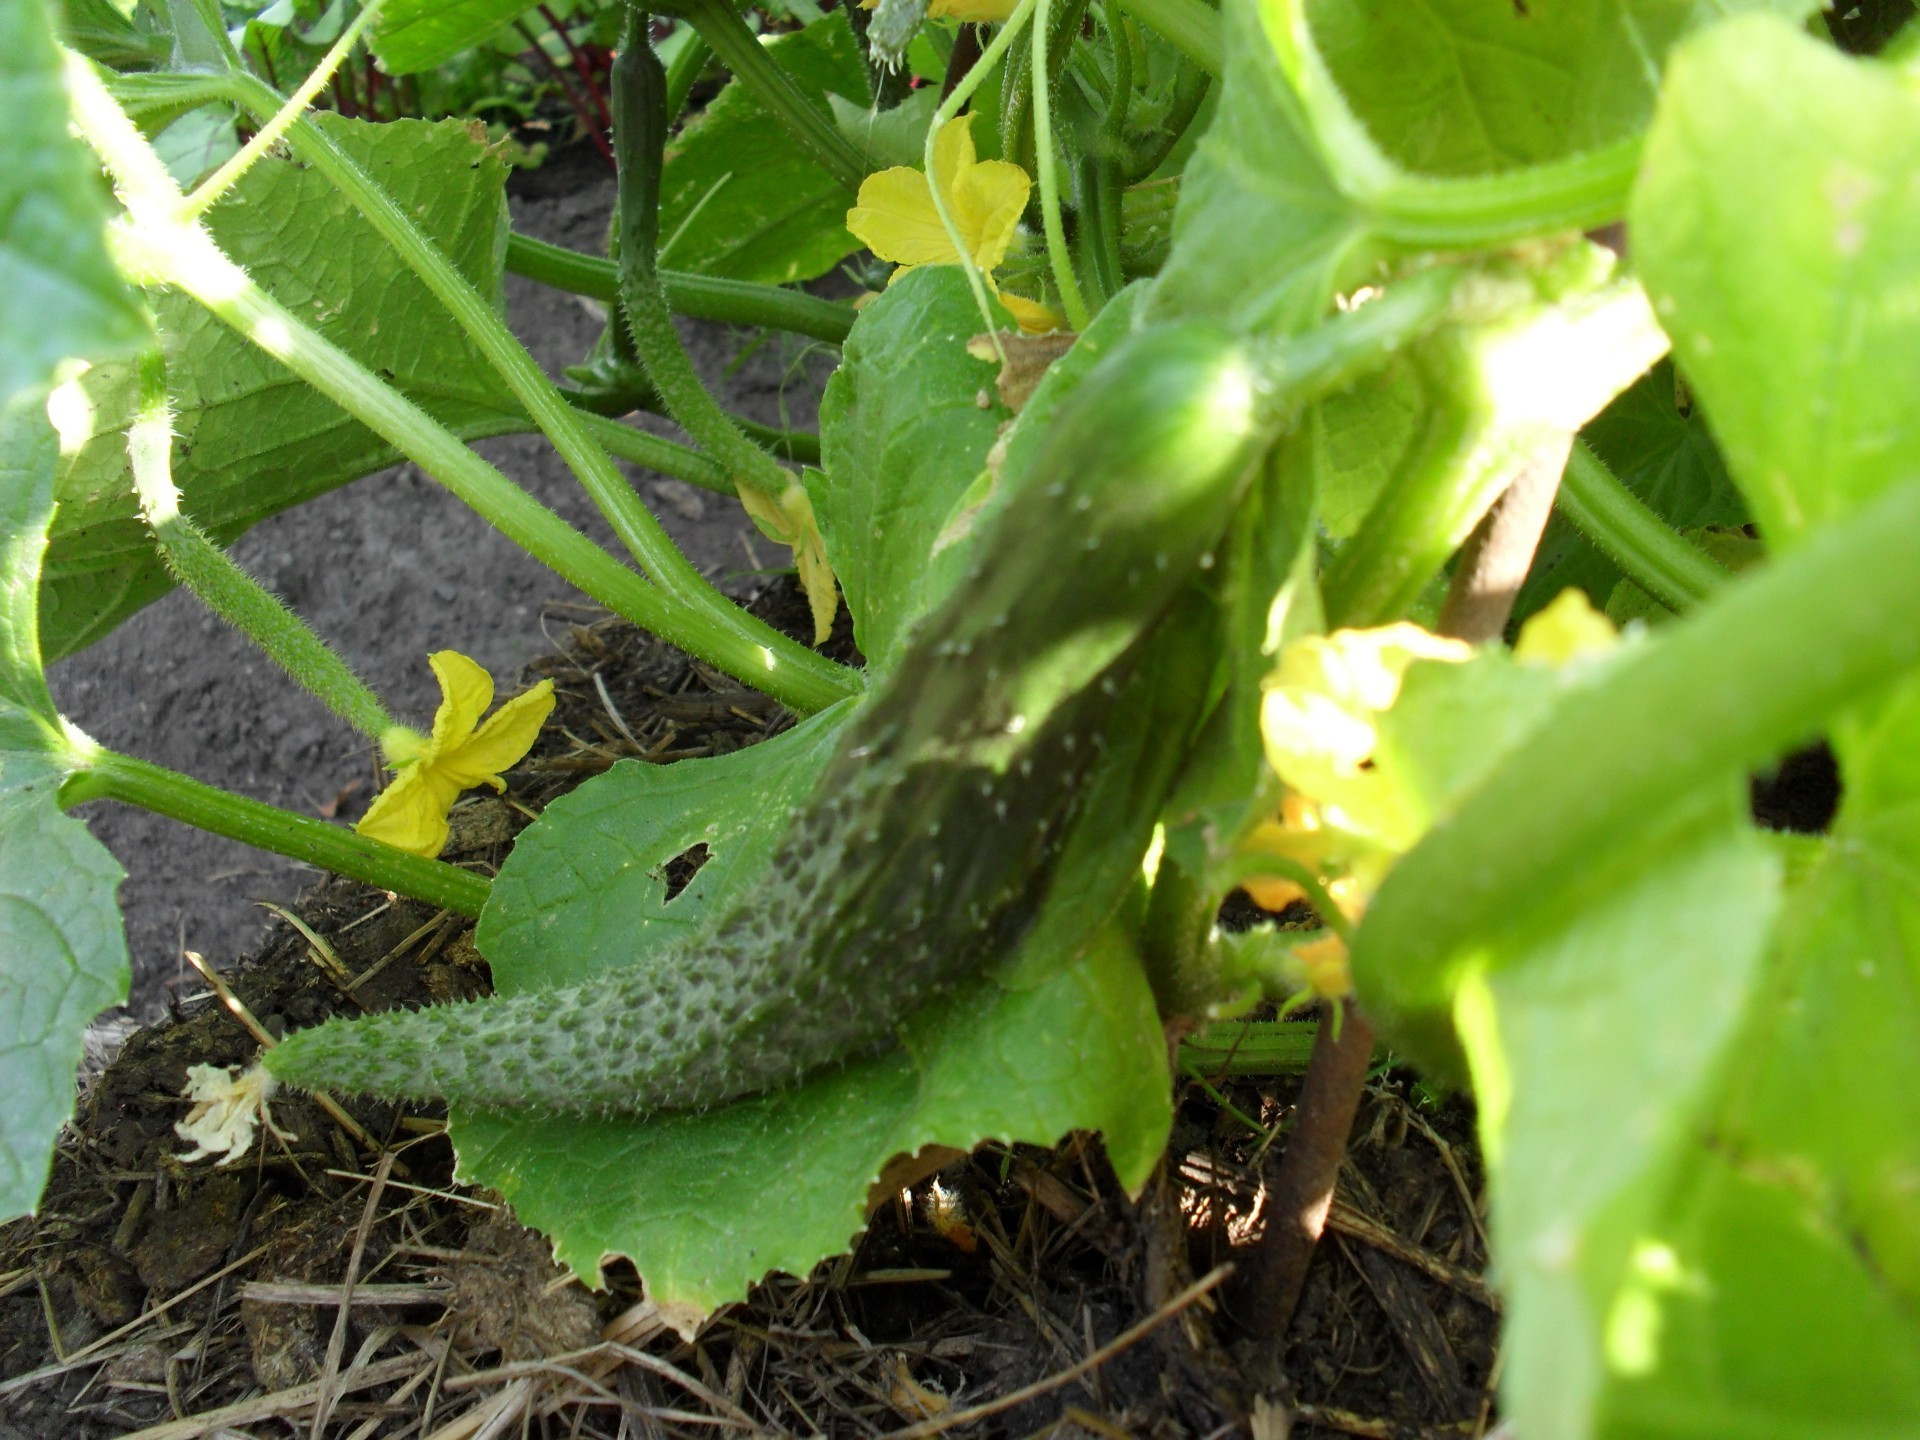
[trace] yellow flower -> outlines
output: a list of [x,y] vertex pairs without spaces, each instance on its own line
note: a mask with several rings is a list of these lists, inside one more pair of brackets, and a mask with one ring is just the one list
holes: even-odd
[[[1416,841],[1425,817],[1407,813],[1392,787],[1374,772],[1374,753],[1379,743],[1378,717],[1396,703],[1407,670],[1418,660],[1464,662],[1475,653],[1466,643],[1436,636],[1412,624],[1303,637],[1284,648],[1262,704],[1262,730],[1269,765],[1288,788],[1278,815],[1255,826],[1239,845],[1255,867],[1262,856],[1281,862],[1270,875],[1255,871],[1243,886],[1262,907],[1274,911],[1309,894],[1289,870],[1296,866],[1317,880],[1348,922],[1356,922],[1396,858]],[[1325,962],[1325,974],[1308,988],[1337,983],[1336,946],[1315,955]]]
[[1607,615],[1595,608],[1583,591],[1576,587],[1568,587],[1524,623],[1515,641],[1513,656],[1522,662],[1560,666],[1609,650],[1619,642],[1619,632]]
[[483,725],[479,721],[495,694],[492,679],[479,664],[455,651],[443,650],[428,657],[443,694],[430,737],[398,726],[381,737],[383,751],[398,773],[355,828],[361,834],[429,859],[438,855],[448,840],[447,814],[462,790],[485,784],[499,791],[505,788],[499,775],[527,754],[554,705],[552,681],[544,681],[501,706]]
[[743,486],[738,493],[746,512],[763,534],[793,549],[799,580],[808,601],[814,625],[813,645],[818,646],[829,640],[838,607],[836,578],[830,564],[808,492],[797,480],[777,498],[750,486]]
[[[1006,257],[1031,190],[1031,179],[1020,166],[1003,160],[978,161],[971,131],[971,113],[949,120],[935,137],[933,186],[923,170],[898,166],[867,176],[847,216],[847,228],[879,257],[898,264],[889,284],[916,266],[926,264],[961,264],[963,256],[933,203],[935,184],[964,246],[964,256],[987,277],[989,288],[1000,295],[991,273]],[[1016,296],[999,296],[1029,334],[1060,328],[1060,318],[1045,305]]]

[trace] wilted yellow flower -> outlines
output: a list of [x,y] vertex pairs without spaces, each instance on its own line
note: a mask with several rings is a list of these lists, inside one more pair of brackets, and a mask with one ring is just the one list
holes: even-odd
[[1561,665],[1611,649],[1619,641],[1619,632],[1607,615],[1595,608],[1583,590],[1570,586],[1525,622],[1517,636],[1513,652],[1516,659],[1526,663]]
[[[911,167],[895,167],[867,176],[847,217],[847,229],[881,258],[898,264],[889,284],[920,264],[961,264],[963,256],[987,277],[988,284],[1029,334],[1060,328],[1060,317],[1043,304],[1015,296],[1001,296],[991,272],[1006,259],[1031,190],[1031,179],[1021,166],[1002,160],[979,161],[971,133],[971,113],[947,121],[935,138],[932,186],[925,172]],[[933,202],[935,184],[963,245],[957,247]]]
[[819,646],[830,638],[839,603],[836,583],[808,491],[796,480],[778,498],[751,486],[742,486],[738,494],[748,515],[762,532],[793,550],[798,575],[814,624],[813,644]]
[[428,657],[443,694],[429,737],[399,726],[381,736],[382,751],[398,773],[355,828],[360,834],[427,858],[438,856],[449,836],[447,815],[461,791],[484,784],[498,791],[506,788],[499,775],[527,754],[554,705],[552,681],[546,680],[504,704],[482,725],[479,719],[493,700],[494,682],[482,666],[456,651],[443,650]]
[[278,1083],[257,1063],[236,1078],[230,1068],[204,1064],[189,1067],[186,1098],[196,1103],[185,1120],[175,1124],[176,1135],[195,1143],[196,1149],[177,1158],[189,1163],[221,1155],[220,1165],[231,1164],[249,1152],[258,1126],[262,1122],[284,1140],[299,1138],[275,1127],[267,1105]]

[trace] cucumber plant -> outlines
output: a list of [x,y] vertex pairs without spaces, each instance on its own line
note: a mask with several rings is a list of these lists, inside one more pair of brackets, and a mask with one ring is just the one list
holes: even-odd
[[[868,1186],[899,1153],[1097,1129],[1129,1188],[1148,1180],[1171,1126],[1167,1037],[1268,1001],[1321,1004],[1306,1107],[1269,1186],[1287,1209],[1245,1271],[1263,1278],[1282,1231],[1311,1243],[1373,1044],[1474,1096],[1492,1184],[1494,1257],[1508,1308],[1502,1402],[1524,1435],[1905,1434],[1920,1423],[1920,908],[1912,817],[1920,674],[1915,310],[1920,88],[1905,31],[1873,58],[1842,52],[1885,26],[1826,22],[1805,3],[1582,0],[1555,8],[1285,0],[994,0],[823,14],[766,43],[722,0],[673,0],[701,48],[661,64],[646,11],[630,9],[610,83],[621,215],[605,258],[505,238],[502,162],[465,128],[307,114],[352,31],[291,100],[248,66],[200,0],[136,11],[137,46],[30,1],[2,12],[14,80],[0,94],[27,161],[9,170],[0,481],[7,565],[0,603],[0,1033],[0,1203],[24,1212],[42,1185],[86,1019],[126,991],[111,862],[64,808],[99,798],[136,803],[476,916],[497,992],[485,1001],[322,1024],[273,1047],[253,1083],[448,1098],[462,1176],[500,1189],[584,1277],[622,1253],[686,1330],[771,1269],[805,1270],[857,1232]],[[435,656],[448,695],[431,737],[408,730],[221,549],[252,522],[404,455],[589,595],[788,705],[800,723],[746,756],[618,767],[551,805],[491,882],[420,853],[239,799],[96,745],[56,713],[40,669],[182,582],[379,743],[414,795],[446,798],[510,765],[534,697],[483,723],[491,685]],[[821,626],[845,599],[866,665],[844,668],[734,609],[685,564],[614,464],[620,458],[732,494],[793,553]],[[816,442],[739,425],[685,364],[672,311],[791,331],[841,346]],[[504,266],[609,301],[614,319],[578,390],[553,385],[498,320]],[[395,75],[479,46],[522,6],[395,0],[356,21]],[[1837,753],[1845,798],[1827,834],[1780,836],[1750,818],[1744,777],[1818,735]],[[517,428],[548,436],[630,555],[603,552],[474,454],[467,441]],[[151,139],[190,115],[240,119],[257,137],[207,176],[169,167]],[[904,266],[858,313],[797,291],[862,243]],[[1323,928],[1220,936],[1212,919],[1239,886],[1272,903],[1309,899]],[[622,396],[665,408],[694,444],[660,442],[603,415]],[[681,120],[691,68],[713,55],[733,77],[701,114]],[[1291,1303],[1254,1300],[1255,1341],[1277,1347]],[[712,858],[669,900],[662,868],[697,844]],[[777,1184],[793,1203],[770,1215],[737,1199]]]

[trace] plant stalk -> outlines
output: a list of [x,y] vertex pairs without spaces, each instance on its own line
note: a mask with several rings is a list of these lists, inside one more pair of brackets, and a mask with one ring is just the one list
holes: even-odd
[[142,512],[158,543],[167,570],[213,612],[251,638],[286,673],[358,731],[376,741],[395,723],[379,699],[335,652],[299,618],[234,561],[180,511],[180,496],[171,476],[172,415],[166,389],[165,362],[157,351],[142,358],[140,406],[127,432],[130,466]]
[[478,916],[491,886],[484,877],[447,863],[412,855],[329,823],[229,793],[151,763],[107,750],[90,754],[60,789],[63,808],[98,799],[119,800],[214,833],[468,916]]
[[1708,597],[1730,578],[1727,571],[1673,530],[1627,488],[1583,440],[1575,442],[1556,499],[1556,507],[1582,534],[1653,598],[1677,613],[1684,613]]
[[1122,9],[1161,35],[1185,56],[1216,80],[1224,74],[1225,50],[1219,13],[1200,0],[1119,0]]
[[[852,307],[783,287],[664,269],[657,273],[671,310],[689,317],[729,324],[785,330],[837,345],[844,341],[856,317]],[[612,303],[619,298],[618,265],[515,233],[509,236],[505,265],[509,271],[559,289]]]

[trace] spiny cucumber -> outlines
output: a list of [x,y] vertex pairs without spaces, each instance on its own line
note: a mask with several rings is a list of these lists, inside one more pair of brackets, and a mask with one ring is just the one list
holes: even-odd
[[1210,558],[1276,428],[1278,406],[1245,345],[1212,326],[1168,325],[1134,336],[1099,365],[1066,404],[1020,487],[989,522],[964,583],[920,626],[891,676],[850,722],[822,779],[758,882],[700,935],[583,986],[327,1024],[292,1036],[266,1056],[270,1071],[297,1086],[445,1098],[479,1106],[639,1112],[703,1106],[779,1086],[888,1041],[899,1020],[1011,950],[1033,919],[1141,641]]

